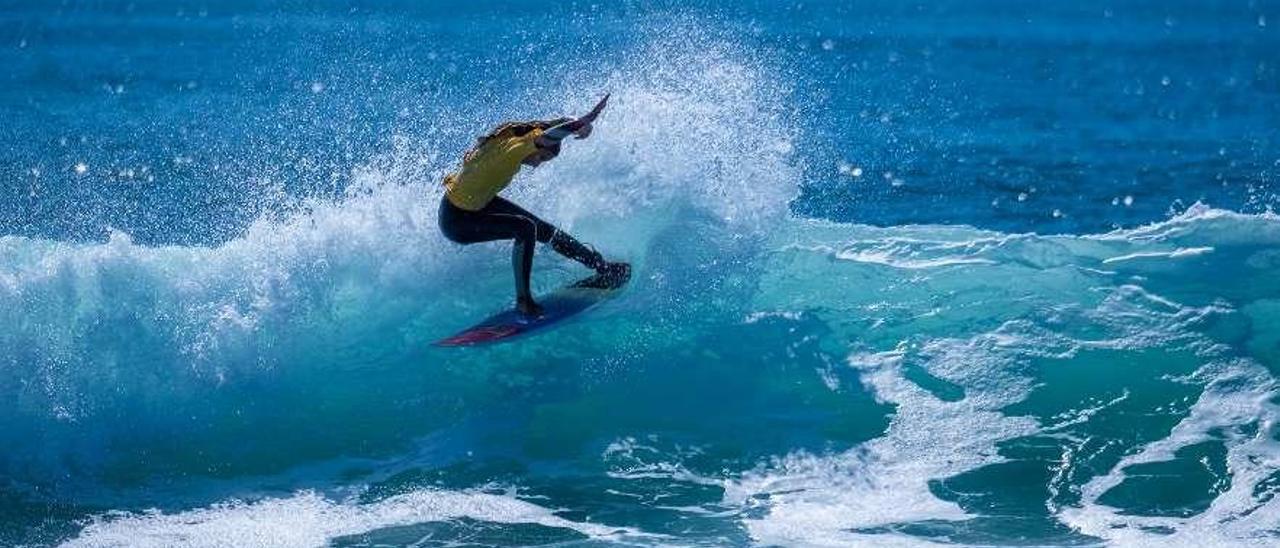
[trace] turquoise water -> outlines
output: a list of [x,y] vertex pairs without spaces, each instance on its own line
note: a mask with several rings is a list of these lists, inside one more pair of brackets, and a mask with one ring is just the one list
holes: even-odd
[[[1280,540],[1280,382],[1280,218],[1273,214],[1280,163],[1279,6],[1267,2],[1083,4],[984,2],[511,4],[464,7],[433,3],[0,2],[0,361],[0,546],[578,546],[1273,545]],[[571,143],[557,161],[521,175],[508,196],[636,268],[629,288],[578,320],[514,344],[464,349],[433,348],[430,343],[511,304],[507,246],[453,246],[436,231],[439,182],[474,136],[505,119],[582,112],[604,91],[614,96],[590,140]],[[585,272],[545,251],[536,258],[535,290],[546,293]]]

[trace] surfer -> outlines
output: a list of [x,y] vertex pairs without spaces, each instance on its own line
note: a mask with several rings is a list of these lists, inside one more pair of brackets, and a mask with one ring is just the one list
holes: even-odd
[[538,316],[543,311],[533,298],[530,288],[530,281],[535,242],[549,244],[553,250],[594,270],[605,280],[624,280],[629,277],[629,264],[606,261],[601,254],[559,229],[497,194],[508,186],[522,165],[534,168],[556,157],[560,152],[562,140],[571,135],[583,140],[591,134],[593,122],[607,104],[608,94],[587,114],[577,119],[562,118],[551,120],[504,123],[480,138],[464,156],[461,167],[444,179],[445,192],[439,208],[439,225],[443,234],[454,243],[465,244],[501,240],[514,240],[512,256],[518,310],[525,315]]

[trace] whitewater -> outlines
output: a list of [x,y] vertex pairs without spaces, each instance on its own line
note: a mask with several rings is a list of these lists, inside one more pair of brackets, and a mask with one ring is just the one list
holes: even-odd
[[[1148,546],[1270,546],[1280,542],[1280,275],[1280,217],[1269,210],[1269,174],[1241,193],[1172,195],[1135,223],[1125,202],[1156,200],[1135,190],[1090,189],[1119,216],[1098,221],[1046,196],[1060,188],[1002,180],[1002,202],[918,184],[922,167],[874,168],[914,149],[899,141],[874,154],[876,133],[846,133],[825,121],[835,100],[817,98],[821,80],[770,39],[771,29],[723,23],[741,15],[672,9],[659,24],[610,11],[580,19],[631,34],[620,42],[592,42],[585,54],[608,54],[591,76],[523,52],[538,78],[496,76],[484,57],[442,58],[431,90],[411,99],[395,90],[368,100],[395,104],[394,124],[370,129],[386,137],[328,156],[299,144],[309,161],[283,167],[268,153],[202,173],[230,190],[189,214],[197,220],[245,200],[218,230],[188,232],[183,217],[97,204],[89,237],[72,207],[63,221],[36,219],[0,235],[0,402],[0,544],[20,546],[917,546],[954,545]],[[514,343],[464,349],[432,347],[430,343],[511,304],[507,244],[457,247],[435,228],[441,180],[473,137],[505,119],[582,111],[606,91],[614,97],[590,140],[568,143],[558,160],[522,174],[507,196],[635,269],[628,288],[575,321]],[[901,188],[923,196],[957,195],[953,204],[920,197],[915,220],[885,223],[902,210],[861,220],[844,208]],[[581,268],[541,248],[535,260],[534,291],[546,293],[583,274]],[[82,161],[90,177],[100,168],[122,196],[144,170],[111,165],[97,151]],[[145,172],[183,178],[202,156],[163,148]],[[459,100],[448,87],[470,68],[510,90]],[[289,89],[307,97],[343,93],[343,78],[305,78]],[[1046,199],[1036,215],[1051,231],[1000,215],[1000,207]],[[805,37],[804,56],[852,47],[830,32]],[[374,25],[354,41],[375,40],[385,28]],[[1269,163],[1270,132],[1254,154]],[[79,163],[65,162],[61,175],[76,180]],[[366,77],[364,57],[345,69]]]

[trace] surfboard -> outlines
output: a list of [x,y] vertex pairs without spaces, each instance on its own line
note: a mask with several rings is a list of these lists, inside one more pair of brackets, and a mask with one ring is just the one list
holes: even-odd
[[475,346],[509,341],[528,334],[549,328],[589,309],[615,294],[630,278],[629,272],[624,276],[609,276],[595,275],[576,281],[540,298],[538,302],[543,308],[543,314],[535,318],[527,316],[514,309],[501,312],[485,319],[479,323],[456,334],[435,342],[434,346],[447,347]]

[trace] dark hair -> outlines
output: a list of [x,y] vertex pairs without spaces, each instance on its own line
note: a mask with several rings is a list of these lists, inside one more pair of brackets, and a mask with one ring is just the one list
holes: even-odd
[[496,128],[489,133],[478,138],[475,147],[477,148],[493,138],[505,134],[509,134],[515,136],[522,136],[536,129],[544,130],[572,120],[566,117],[549,120],[535,120],[519,122],[508,122],[501,125]]

